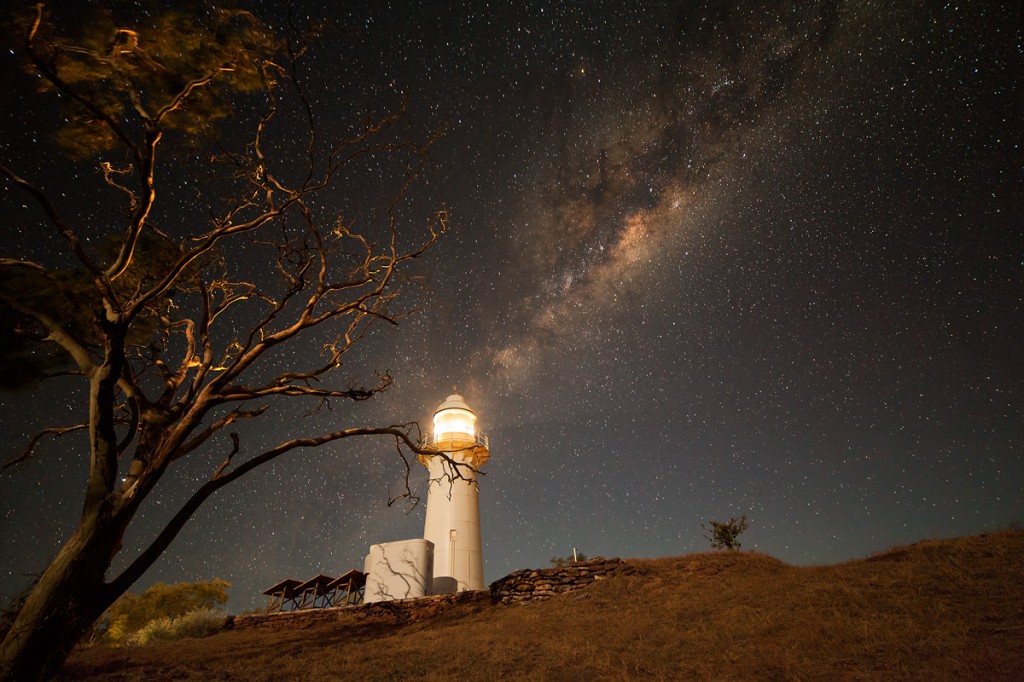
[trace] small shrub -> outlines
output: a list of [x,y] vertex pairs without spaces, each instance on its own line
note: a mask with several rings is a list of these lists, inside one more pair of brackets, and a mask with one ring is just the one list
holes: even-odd
[[135,646],[143,646],[153,641],[203,637],[211,635],[222,629],[225,621],[224,613],[214,609],[200,609],[172,618],[165,617],[154,619],[127,638],[126,643]]
[[749,528],[749,521],[745,514],[738,519],[732,517],[726,522],[709,521],[711,528],[701,524],[705,532],[704,537],[710,541],[712,548],[716,549],[735,550],[741,547],[737,537]]
[[130,646],[143,646],[152,641],[170,639],[171,625],[172,618],[163,617],[155,619],[151,621],[141,628],[132,633],[125,638],[124,643]]

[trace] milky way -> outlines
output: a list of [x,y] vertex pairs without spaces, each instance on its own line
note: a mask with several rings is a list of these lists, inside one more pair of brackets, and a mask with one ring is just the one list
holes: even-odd
[[[481,493],[486,580],[580,549],[589,555],[664,556],[708,549],[699,524],[745,513],[752,519],[742,545],[797,564],[841,561],[923,538],[973,533],[1024,520],[1024,360],[1022,332],[1021,142],[1017,3],[798,3],[533,3],[522,5],[381,3],[344,7],[308,1],[298,13],[338,25],[306,63],[306,87],[327,136],[343,134],[360,115],[408,102],[408,135],[444,129],[427,173],[399,215],[407,228],[441,206],[451,213],[450,231],[415,273],[427,276],[426,289],[408,288],[407,304],[420,310],[396,329],[376,329],[345,379],[390,369],[396,386],[378,400],[308,416],[309,406],[276,411],[242,433],[251,453],[301,431],[315,434],[345,424],[426,420],[455,384],[477,411],[493,447]],[[361,564],[369,543],[420,536],[423,508],[386,504],[400,488],[403,469],[388,444],[365,442],[296,456],[217,495],[195,518],[143,582],[223,578],[232,583],[232,608],[253,607],[261,589],[287,576],[338,574]],[[67,440],[0,482],[1,591],[10,593],[53,552],[79,513],[81,462]],[[55,390],[34,402],[21,394],[0,395],[5,451],[14,452],[31,432],[76,409],[80,396]],[[126,546],[135,552],[219,460],[216,448],[160,484],[161,502],[146,510]],[[370,183],[341,187],[321,201],[358,218],[387,199]],[[3,105],[4,155],[42,166],[16,139],[29,122],[15,101]],[[9,244],[27,245],[39,218],[8,196],[2,234]],[[93,172],[56,166],[48,181]],[[189,192],[170,205],[189,211]],[[61,185],[69,200],[88,200]],[[420,493],[425,471],[413,471]]]
[[814,84],[815,69],[829,60],[838,9],[832,2],[771,11],[701,7],[697,9],[661,8],[643,18],[644,29],[613,35],[614,49],[591,52],[564,70],[554,94],[545,101],[539,148],[534,151],[539,197],[521,214],[520,265],[537,285],[521,302],[516,341],[482,357],[475,369],[497,365],[501,379],[520,389],[536,379],[537,366],[551,349],[563,350],[567,344],[584,353],[599,335],[601,324],[587,324],[645,303],[644,287],[672,286],[672,282],[649,273],[673,265],[689,242],[686,236],[719,199],[712,182],[743,164],[752,137],[769,135],[778,119],[791,120],[808,98],[843,98],[844,92]]

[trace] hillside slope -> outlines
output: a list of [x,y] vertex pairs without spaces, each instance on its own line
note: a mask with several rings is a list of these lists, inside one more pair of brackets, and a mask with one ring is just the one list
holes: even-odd
[[65,680],[378,680],[616,680],[625,679],[1024,680],[1024,531],[1010,530],[967,538],[921,542],[865,559],[826,567],[794,567],[755,553],[711,553],[632,562],[638,570],[541,603],[502,605],[483,600],[456,606],[435,616],[398,623],[386,609],[349,616],[335,623],[299,628],[226,631],[205,639],[158,643],[143,648],[86,648],[73,655],[61,678]]

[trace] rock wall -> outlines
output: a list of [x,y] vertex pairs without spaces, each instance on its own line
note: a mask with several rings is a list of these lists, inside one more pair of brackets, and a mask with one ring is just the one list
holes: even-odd
[[458,605],[477,603],[492,604],[492,595],[487,589],[453,594],[427,596],[420,598],[388,601],[365,604],[324,608],[312,608],[292,611],[246,614],[228,618],[227,627],[233,629],[274,628],[299,629],[328,624],[353,624],[373,622],[400,623],[413,622],[437,615]]
[[342,613],[357,607],[345,606],[347,607],[315,608],[291,611],[260,613],[250,613],[228,617],[225,627],[229,629],[279,628],[293,629],[316,626],[321,624],[337,622],[342,619]]
[[636,573],[636,567],[620,559],[595,558],[589,561],[567,566],[544,569],[525,569],[514,572],[490,585],[490,589],[358,605],[279,612],[248,614],[228,617],[226,627],[232,629],[272,628],[299,629],[329,624],[353,624],[373,622],[406,623],[432,617],[457,606],[472,604],[510,603],[546,600],[556,595],[579,590],[595,582],[617,574]]
[[618,558],[606,559],[598,557],[592,560],[571,565],[546,569],[525,569],[517,571],[491,584],[490,588],[493,600],[505,603],[546,600],[553,596],[581,589],[596,581],[605,579],[614,574],[627,574],[636,572],[635,567]]

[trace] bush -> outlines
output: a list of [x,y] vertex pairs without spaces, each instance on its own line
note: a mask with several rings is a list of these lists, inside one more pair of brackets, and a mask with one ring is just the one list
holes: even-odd
[[209,582],[183,583],[172,585],[157,583],[139,595],[129,593],[124,595],[107,610],[96,624],[93,637],[94,642],[116,644],[124,642],[135,633],[157,620],[176,618],[192,612],[208,610],[228,602],[227,588],[231,585],[223,580],[215,579]]
[[732,517],[726,522],[709,521],[711,528],[701,525],[705,532],[704,537],[711,542],[712,548],[716,549],[735,550],[741,548],[737,538],[749,527],[749,521],[745,514],[738,519]]
[[180,616],[173,618],[164,617],[153,620],[127,638],[126,643],[133,646],[143,646],[153,641],[203,637],[211,635],[222,629],[225,621],[225,613],[214,609],[202,609],[189,612]]

